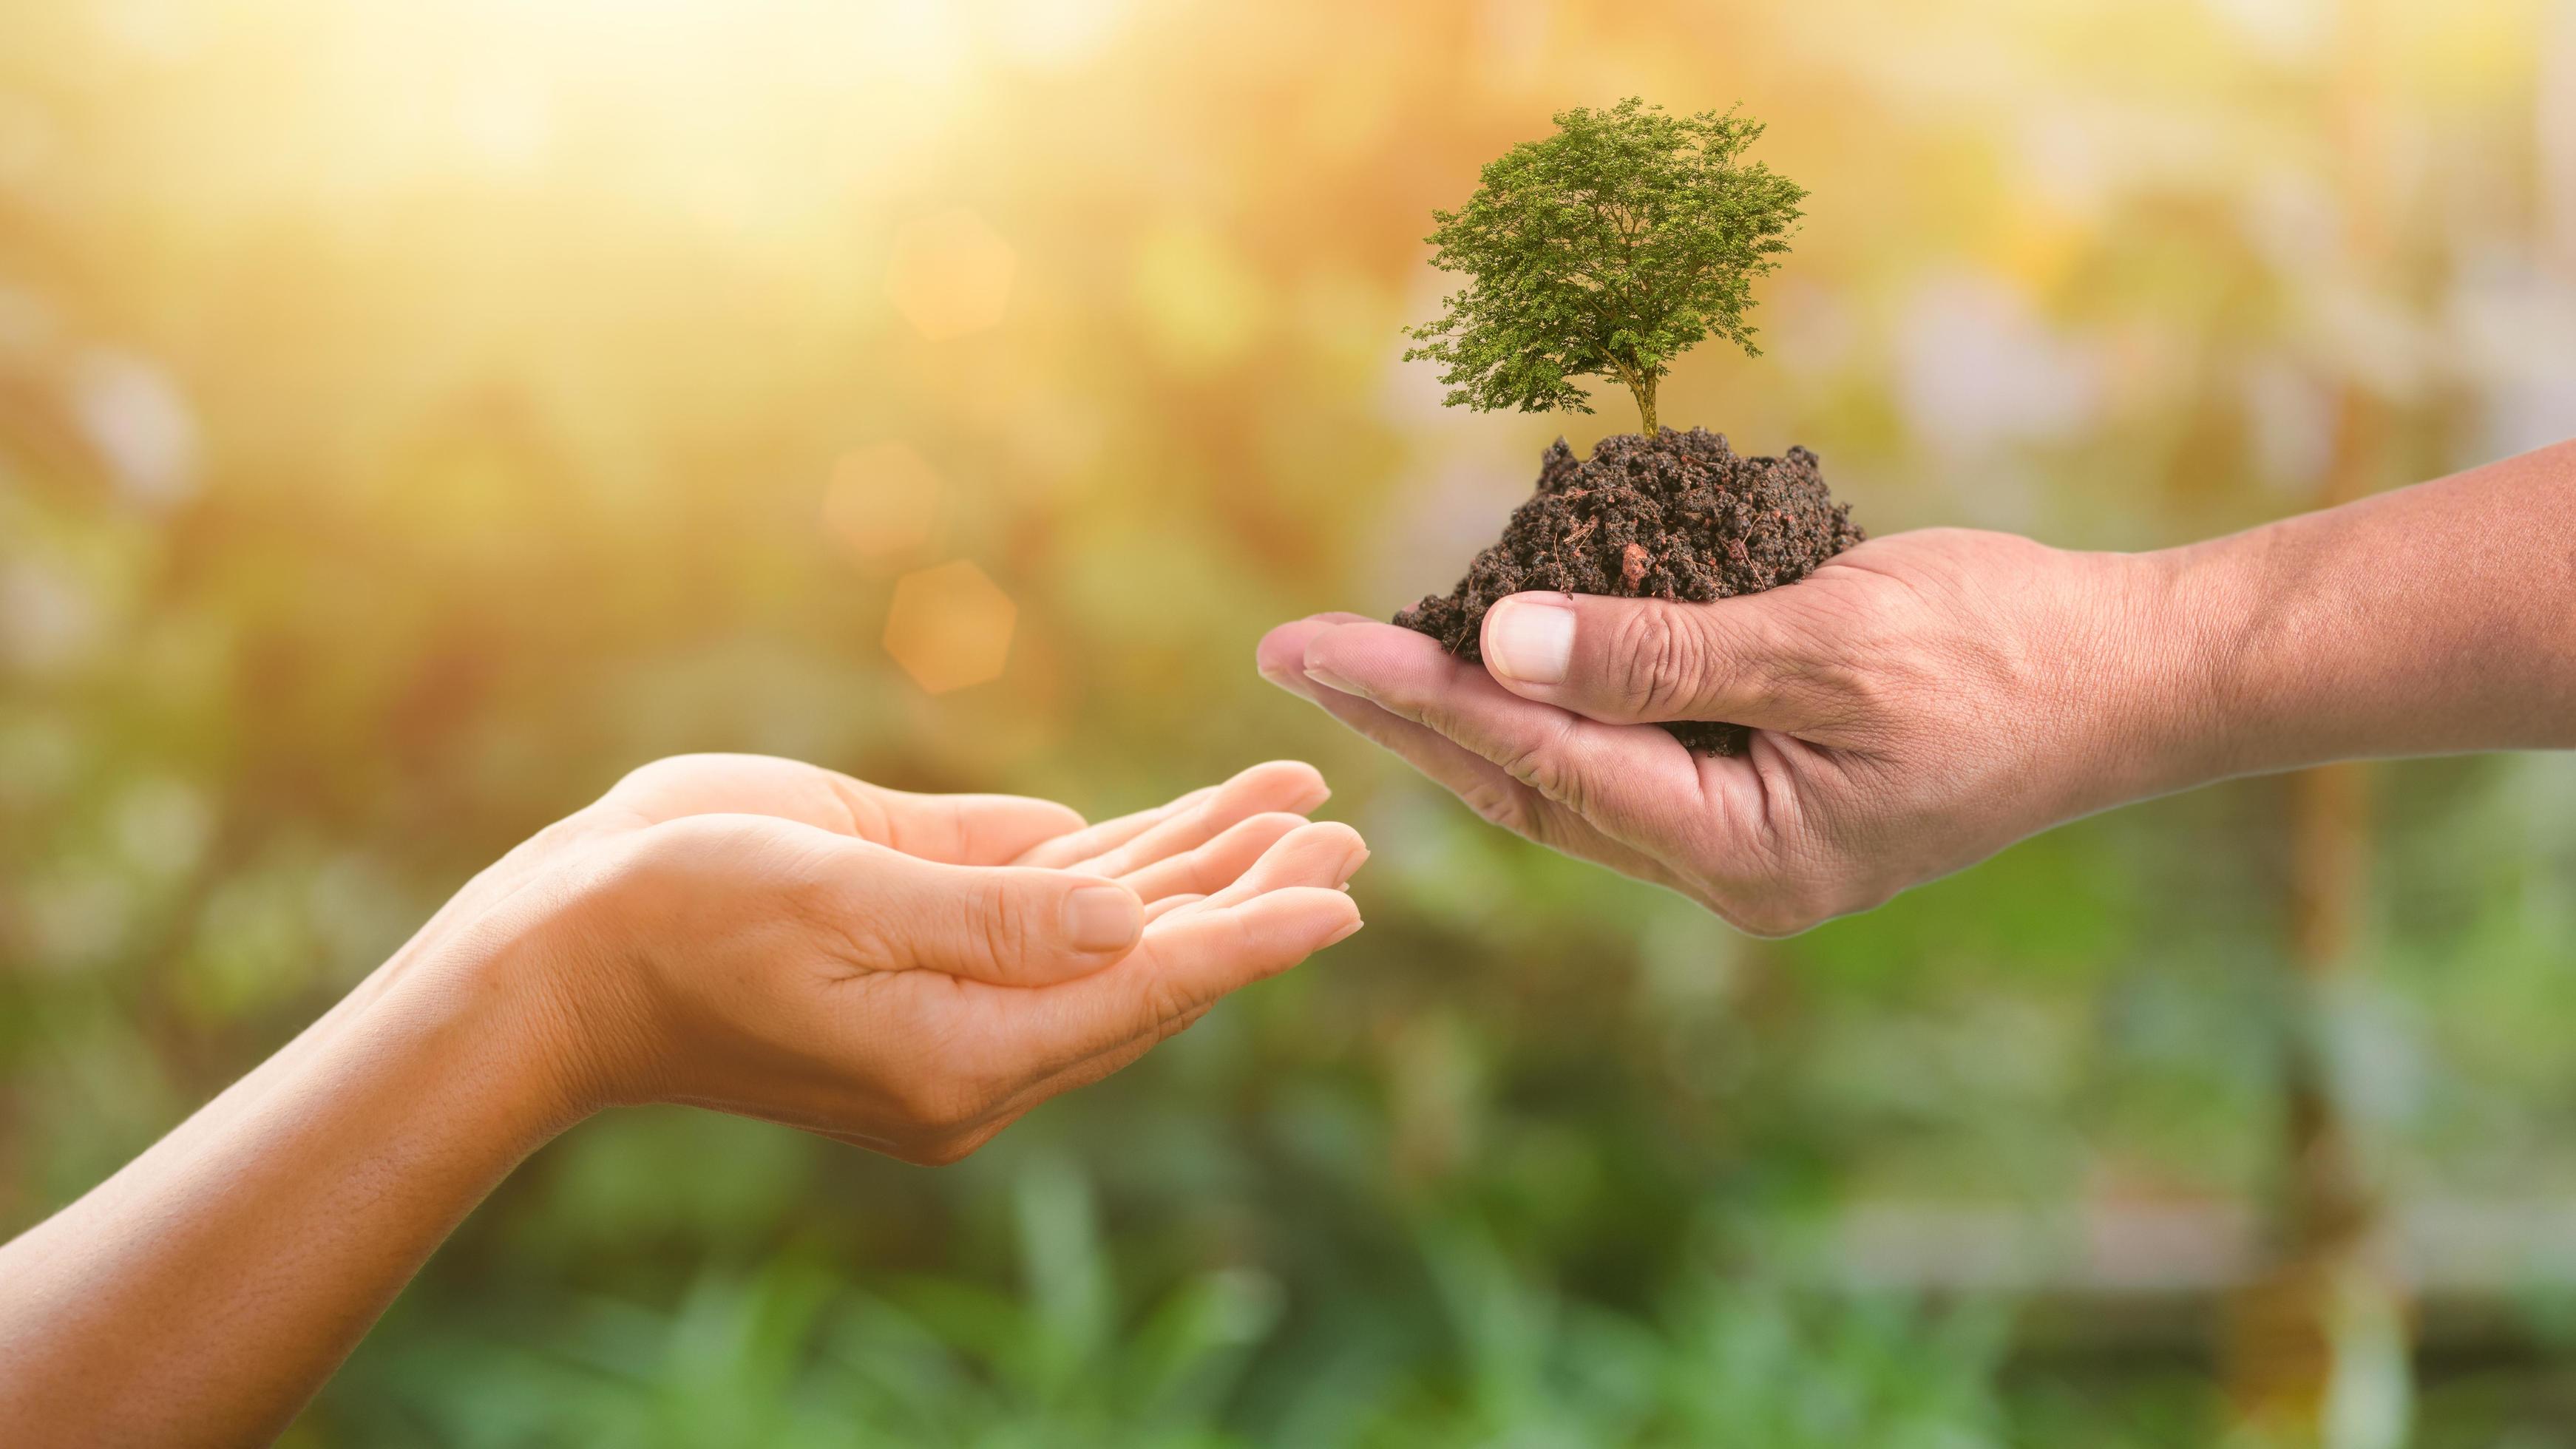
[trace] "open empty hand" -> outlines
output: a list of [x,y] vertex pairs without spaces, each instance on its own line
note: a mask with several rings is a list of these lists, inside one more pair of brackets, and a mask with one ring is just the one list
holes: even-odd
[[1344,884],[1366,853],[1349,828],[1304,819],[1326,793],[1311,767],[1274,762],[1152,810],[1093,826],[1063,806],[1010,796],[904,794],[782,759],[692,755],[648,765],[481,873],[357,991],[119,1173],[0,1250],[0,1440],[12,1444],[235,1444],[271,1439],[463,1214],[533,1148],[594,1109],[623,1102],[689,1102],[790,1124],[920,1162],[957,1158],[1046,1096],[1118,1069],[1238,987],[1275,973],[1359,926]]
[[1286,968],[1360,924],[1344,885],[1366,855],[1355,831],[1303,818],[1327,793],[1311,767],[1278,761],[1157,808],[1092,827],[1055,803],[1003,795],[907,795],[783,759],[700,755],[659,762],[630,775],[589,812],[564,850],[578,879],[548,992],[566,1023],[576,1105],[672,1099],[773,1119],[917,1161],[958,1157],[1044,1098],[1114,1071],[1195,1019],[1227,991]]

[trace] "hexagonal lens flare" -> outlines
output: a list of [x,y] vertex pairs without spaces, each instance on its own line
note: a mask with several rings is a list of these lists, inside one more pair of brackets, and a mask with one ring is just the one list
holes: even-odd
[[896,584],[883,638],[885,650],[928,693],[941,694],[998,678],[1006,662],[1016,621],[1016,603],[971,561],[960,560],[904,575]]

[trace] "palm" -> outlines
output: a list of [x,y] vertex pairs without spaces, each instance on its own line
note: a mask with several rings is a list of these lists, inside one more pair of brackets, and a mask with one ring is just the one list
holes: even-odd
[[[622,781],[602,802],[615,828],[655,832],[664,858],[683,862],[684,885],[651,893],[678,917],[660,924],[654,939],[733,943],[712,957],[700,943],[661,964],[663,988],[695,1026],[697,1050],[660,1056],[673,1073],[649,1078],[637,1093],[757,1116],[917,1160],[942,1160],[969,1150],[1040,1100],[1115,1071],[1193,1020],[1226,991],[1295,963],[1352,913],[1340,886],[1366,853],[1349,827],[1304,820],[1325,792],[1310,766],[1276,761],[1153,809],[1090,827],[1063,806],[1011,796],[907,796],[789,760],[698,756],[656,763]],[[996,865],[1075,871],[1119,881],[1148,905],[1143,936],[1126,956],[1077,976],[1017,974],[1018,949],[999,944],[981,975],[922,961],[882,930],[849,928],[850,912],[816,902],[881,895],[930,870],[946,881],[936,898],[978,914],[966,932],[1018,929],[982,905]],[[774,1056],[786,1043],[811,1069],[751,1076],[703,1070],[710,1058]],[[775,902],[744,916],[741,901]]]

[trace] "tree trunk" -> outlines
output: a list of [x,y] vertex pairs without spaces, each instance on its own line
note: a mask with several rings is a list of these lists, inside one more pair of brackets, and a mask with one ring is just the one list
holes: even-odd
[[1628,383],[1640,415],[1642,433],[1651,440],[1658,432],[1655,402],[1657,379],[1651,374],[1629,373]]
[[2391,1449],[2404,1440],[2409,1412],[2407,1303],[2385,1257],[2383,1203],[2358,1145],[2333,1069],[2330,1041],[2368,897],[2371,852],[2368,777],[2360,763],[2345,761],[2289,777],[2290,878],[2289,981],[2283,994],[2284,1111],[2281,1174],[2275,1185],[2269,1262],[2260,1276],[2228,1305],[2227,1375],[2238,1428],[2249,1442],[2301,1449]]

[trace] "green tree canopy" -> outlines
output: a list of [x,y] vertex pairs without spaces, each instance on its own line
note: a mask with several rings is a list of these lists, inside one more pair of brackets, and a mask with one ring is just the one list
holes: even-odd
[[1557,134],[1515,147],[1482,170],[1479,187],[1460,211],[1435,211],[1434,266],[1468,275],[1468,288],[1445,298],[1442,318],[1407,331],[1420,344],[1404,355],[1444,363],[1449,405],[1496,409],[1592,411],[1578,377],[1616,378],[1632,391],[1645,433],[1656,432],[1656,385],[1675,358],[1714,332],[1758,355],[1746,317],[1752,280],[1772,269],[1800,212],[1805,189],[1741,156],[1765,127],[1732,111],[1675,118],[1633,96],[1604,111],[1574,108],[1554,116]]

